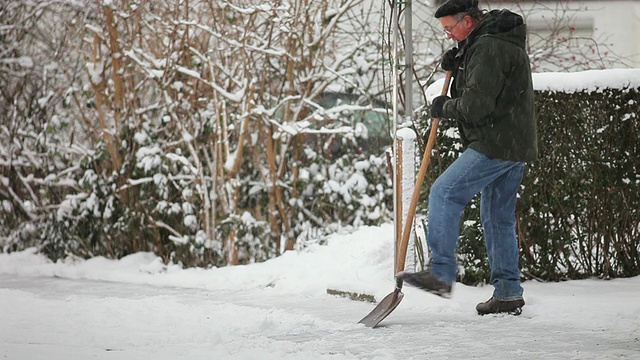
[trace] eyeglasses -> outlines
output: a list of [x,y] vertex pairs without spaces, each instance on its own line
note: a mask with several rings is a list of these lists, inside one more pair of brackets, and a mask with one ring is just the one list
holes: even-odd
[[452,26],[447,28],[446,26],[443,31],[444,31],[445,35],[452,35],[452,32],[455,27],[466,17],[466,14],[465,14]]

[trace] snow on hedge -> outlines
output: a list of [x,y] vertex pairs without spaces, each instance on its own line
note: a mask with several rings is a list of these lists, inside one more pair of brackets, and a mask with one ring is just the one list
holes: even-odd
[[[586,90],[587,91],[594,91],[605,88],[615,88],[619,89],[640,87],[640,69],[606,69],[602,70],[590,70],[578,72],[563,73],[557,72],[533,73],[533,83],[535,91],[556,91],[570,93]],[[440,94],[443,85],[444,79],[439,79],[429,86],[427,90],[427,98],[432,99]]]

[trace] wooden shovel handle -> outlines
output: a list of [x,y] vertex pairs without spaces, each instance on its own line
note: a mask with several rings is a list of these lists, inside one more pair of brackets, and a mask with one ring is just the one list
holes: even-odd
[[[398,249],[398,258],[396,262],[396,267],[395,272],[396,276],[400,272],[404,270],[407,249],[412,225],[416,210],[422,184],[427,171],[431,156],[431,152],[435,143],[440,118],[433,118],[431,129],[423,158],[421,164],[408,212],[408,216],[406,222]],[[452,71],[447,71],[441,95],[447,95],[452,75]]]

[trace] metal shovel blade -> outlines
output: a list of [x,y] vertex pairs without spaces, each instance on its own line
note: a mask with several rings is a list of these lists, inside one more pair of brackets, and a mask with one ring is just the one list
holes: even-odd
[[393,292],[389,294],[366,316],[358,322],[363,324],[368,327],[374,328],[392,312],[400,303],[404,296],[400,288],[396,288]]

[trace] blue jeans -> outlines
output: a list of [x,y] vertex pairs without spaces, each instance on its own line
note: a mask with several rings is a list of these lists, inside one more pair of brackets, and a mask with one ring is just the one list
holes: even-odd
[[512,300],[522,298],[523,290],[520,284],[520,276],[518,258],[518,246],[515,230],[515,212],[517,192],[522,180],[524,171],[524,163],[492,159],[473,149],[466,149],[431,186],[428,208],[427,238],[432,252],[431,263],[431,270],[435,277],[448,284],[452,284],[456,278],[456,251],[460,228],[461,216],[464,208],[477,193],[481,193],[480,211],[489,263],[491,268],[491,282],[494,287],[493,297],[499,300]]

